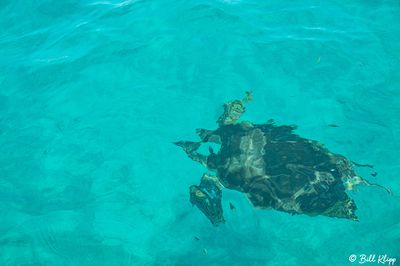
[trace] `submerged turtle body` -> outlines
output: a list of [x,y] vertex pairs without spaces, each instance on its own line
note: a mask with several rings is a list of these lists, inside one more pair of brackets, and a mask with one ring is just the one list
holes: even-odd
[[[266,209],[274,209],[292,214],[306,214],[311,216],[320,215],[357,220],[355,213],[357,208],[353,200],[346,194],[345,185],[358,176],[352,169],[352,163],[344,157],[330,152],[318,142],[303,138],[293,133],[294,126],[278,126],[271,122],[264,124],[253,124],[249,122],[236,123],[241,115],[245,110],[242,104],[252,98],[250,93],[243,101],[237,100],[225,104],[225,113],[218,119],[219,128],[215,130],[198,129],[197,132],[202,140],[198,142],[182,141],[175,143],[183,148],[190,158],[201,163],[211,171],[215,172],[219,180],[226,188],[244,192],[255,207]],[[211,150],[209,155],[200,154],[198,150],[202,143],[209,142],[221,144],[220,150],[216,153]],[[211,221],[221,221],[222,210],[212,212],[213,208],[204,208],[203,201],[192,202],[201,209],[209,209],[208,213],[204,212]]]

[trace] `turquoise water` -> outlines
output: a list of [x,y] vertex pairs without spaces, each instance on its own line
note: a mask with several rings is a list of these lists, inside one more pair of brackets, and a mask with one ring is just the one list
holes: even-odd
[[[352,265],[347,258],[352,254],[383,254],[400,259],[400,49],[400,5],[398,1],[245,1],[167,1],[101,0],[19,1],[1,0],[0,8],[0,265]],[[293,216],[275,211],[254,210],[243,194],[226,190],[223,196],[226,224],[215,228],[188,200],[188,187],[199,182],[204,169],[191,161],[171,142],[183,139],[196,139],[194,128],[214,128],[224,102],[242,97],[247,89],[253,90],[254,98],[243,118],[262,123],[273,117],[278,123],[299,125],[298,133],[305,137],[321,141],[332,151],[361,163],[374,164],[374,170],[363,168],[357,171],[369,180],[390,187],[396,195],[391,196],[381,189],[365,187],[350,193],[357,203],[360,222],[322,217]],[[235,213],[229,210],[229,201],[237,207]],[[374,171],[379,172],[376,177],[369,175]]]

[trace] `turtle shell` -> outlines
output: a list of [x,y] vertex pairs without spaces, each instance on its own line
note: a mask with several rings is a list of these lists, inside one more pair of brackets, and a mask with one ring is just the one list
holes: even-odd
[[270,208],[295,214],[322,215],[344,218],[357,219],[355,214],[356,206],[346,193],[343,181],[351,178],[356,175],[351,168],[351,162],[344,157],[330,152],[318,142],[300,137],[293,133],[294,127],[290,126],[277,126],[273,124],[250,125],[242,123],[241,124],[222,126],[212,133],[212,137],[218,136],[221,146],[218,153],[209,155],[207,159],[207,167],[211,170],[216,171],[221,182],[226,188],[238,190],[246,194],[255,207],[264,208]]
[[[211,171],[216,172],[220,182],[227,188],[244,192],[255,207],[266,209],[274,209],[292,214],[322,215],[357,220],[355,213],[357,208],[353,200],[346,194],[344,182],[356,176],[350,161],[340,155],[332,153],[319,142],[303,138],[294,133],[295,126],[278,126],[272,123],[254,125],[248,122],[236,124],[222,125],[215,131],[200,129],[196,130],[202,140],[201,142],[187,142],[183,141],[176,143],[184,148],[190,158],[203,164]],[[213,152],[206,156],[197,152],[202,143],[215,142],[221,145],[217,154]]]

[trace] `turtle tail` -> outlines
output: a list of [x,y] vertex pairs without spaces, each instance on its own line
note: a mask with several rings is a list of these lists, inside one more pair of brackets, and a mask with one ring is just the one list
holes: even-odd
[[[376,183],[371,183],[367,180],[361,177],[359,177],[362,183],[367,186],[375,187],[379,187],[385,190],[391,195],[393,196],[394,195],[392,191],[388,188],[383,186]],[[351,162],[352,164],[358,167],[363,167],[374,168],[374,166],[370,164],[363,164],[352,161]]]
[[391,191],[392,190],[384,186],[380,185],[376,183],[371,183],[365,179],[364,179],[360,177],[364,185],[365,184],[367,186],[375,187],[379,187],[385,190],[390,194],[388,195],[392,195],[393,197],[393,192]]

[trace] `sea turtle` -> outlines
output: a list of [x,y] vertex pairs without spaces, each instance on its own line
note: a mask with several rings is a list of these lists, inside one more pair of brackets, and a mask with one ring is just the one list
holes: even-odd
[[[331,152],[320,143],[316,141],[303,138],[294,133],[296,126],[277,125],[271,120],[264,124],[254,124],[246,121],[238,122],[245,109],[244,104],[252,100],[252,93],[247,91],[245,99],[235,100],[224,104],[224,112],[217,121],[219,126],[216,130],[196,129],[201,140],[197,142],[187,141],[181,141],[174,143],[182,148],[190,158],[204,165],[210,171],[216,173],[216,177],[205,173],[199,186],[190,186],[190,201],[200,209],[215,226],[225,222],[221,205],[222,187],[239,191],[244,193],[255,207],[265,209],[274,209],[292,214],[306,214],[311,216],[320,215],[358,220],[355,212],[357,208],[355,203],[348,195],[346,191],[354,188],[356,184],[378,185],[369,183],[357,175],[352,168],[354,164],[343,156]],[[202,143],[220,143],[220,150],[216,153],[211,148],[209,155],[200,154],[198,150]]]

